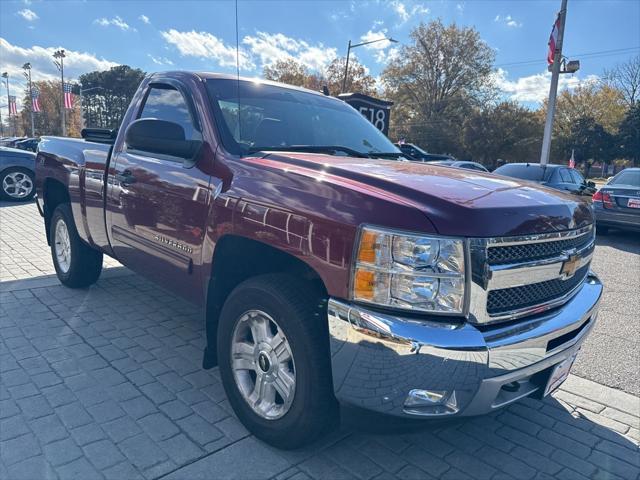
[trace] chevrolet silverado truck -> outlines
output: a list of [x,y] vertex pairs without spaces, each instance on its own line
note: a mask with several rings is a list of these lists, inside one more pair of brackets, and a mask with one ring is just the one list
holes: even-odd
[[211,73],[166,72],[149,75],[141,84],[117,132],[86,129],[82,139],[44,137],[37,158],[37,197],[58,278],[66,287],[84,288],[99,280],[104,254],[202,307],[206,339],[202,368],[218,367],[229,401],[243,424],[258,437],[283,449],[303,446],[336,424],[342,404],[399,417],[429,419],[485,414],[527,396],[547,396],[565,379],[583,341],[595,324],[602,285],[589,268],[594,249],[594,219],[591,207],[574,196],[523,181],[479,172],[403,161],[401,152],[357,111],[337,98],[290,86]]

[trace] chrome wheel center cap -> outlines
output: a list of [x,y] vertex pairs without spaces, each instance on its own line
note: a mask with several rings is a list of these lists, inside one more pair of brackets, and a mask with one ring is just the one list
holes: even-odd
[[270,370],[271,366],[271,362],[269,357],[268,354],[263,351],[259,353],[258,358],[258,365],[261,370],[265,373],[266,373]]

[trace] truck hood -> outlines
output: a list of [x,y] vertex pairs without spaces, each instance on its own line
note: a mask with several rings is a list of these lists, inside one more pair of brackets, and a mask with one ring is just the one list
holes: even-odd
[[592,211],[588,204],[569,194],[532,183],[507,177],[450,167],[410,162],[378,160],[305,153],[274,152],[258,160],[287,171],[311,176],[317,179],[320,174],[325,182],[347,183],[375,194],[380,191],[387,192],[400,203],[411,205],[421,210],[434,225],[440,234],[447,235],[480,237],[522,235],[551,232],[577,228],[593,223]]

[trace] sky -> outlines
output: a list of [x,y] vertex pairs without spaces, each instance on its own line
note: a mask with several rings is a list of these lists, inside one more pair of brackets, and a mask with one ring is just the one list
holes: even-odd
[[[391,36],[400,43],[381,42],[351,50],[353,54],[378,79],[387,61],[399,52],[398,46],[410,43],[410,32],[420,23],[440,18],[443,22],[475,27],[484,41],[496,52],[496,81],[504,97],[534,108],[548,95],[550,74],[546,70],[546,55],[548,38],[561,0],[449,0],[427,1],[401,0],[288,0],[238,0],[238,30],[236,37],[235,1],[203,1],[152,0],[136,1],[0,0],[0,71],[9,73],[11,93],[20,97],[25,84],[21,65],[31,61],[34,80],[55,79],[60,77],[51,56],[56,49],[66,49],[65,76],[73,80],[85,72],[125,64],[150,72],[177,69],[220,72],[236,72],[236,38],[239,44],[238,58],[241,76],[260,76],[264,66],[279,59],[294,58],[313,69],[320,69],[337,56],[345,56],[348,40],[354,43]],[[565,56],[582,61],[578,74],[561,76],[561,88],[573,88],[581,83],[596,80],[604,71],[640,53],[640,0],[569,0],[564,49]],[[6,115],[6,90],[2,84],[0,95],[1,114]]]

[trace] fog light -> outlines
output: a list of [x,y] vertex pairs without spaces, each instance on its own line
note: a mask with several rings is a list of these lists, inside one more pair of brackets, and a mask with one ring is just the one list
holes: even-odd
[[409,414],[418,415],[447,415],[457,413],[459,409],[457,403],[455,391],[448,391],[413,389],[409,393],[404,403],[404,412]]

